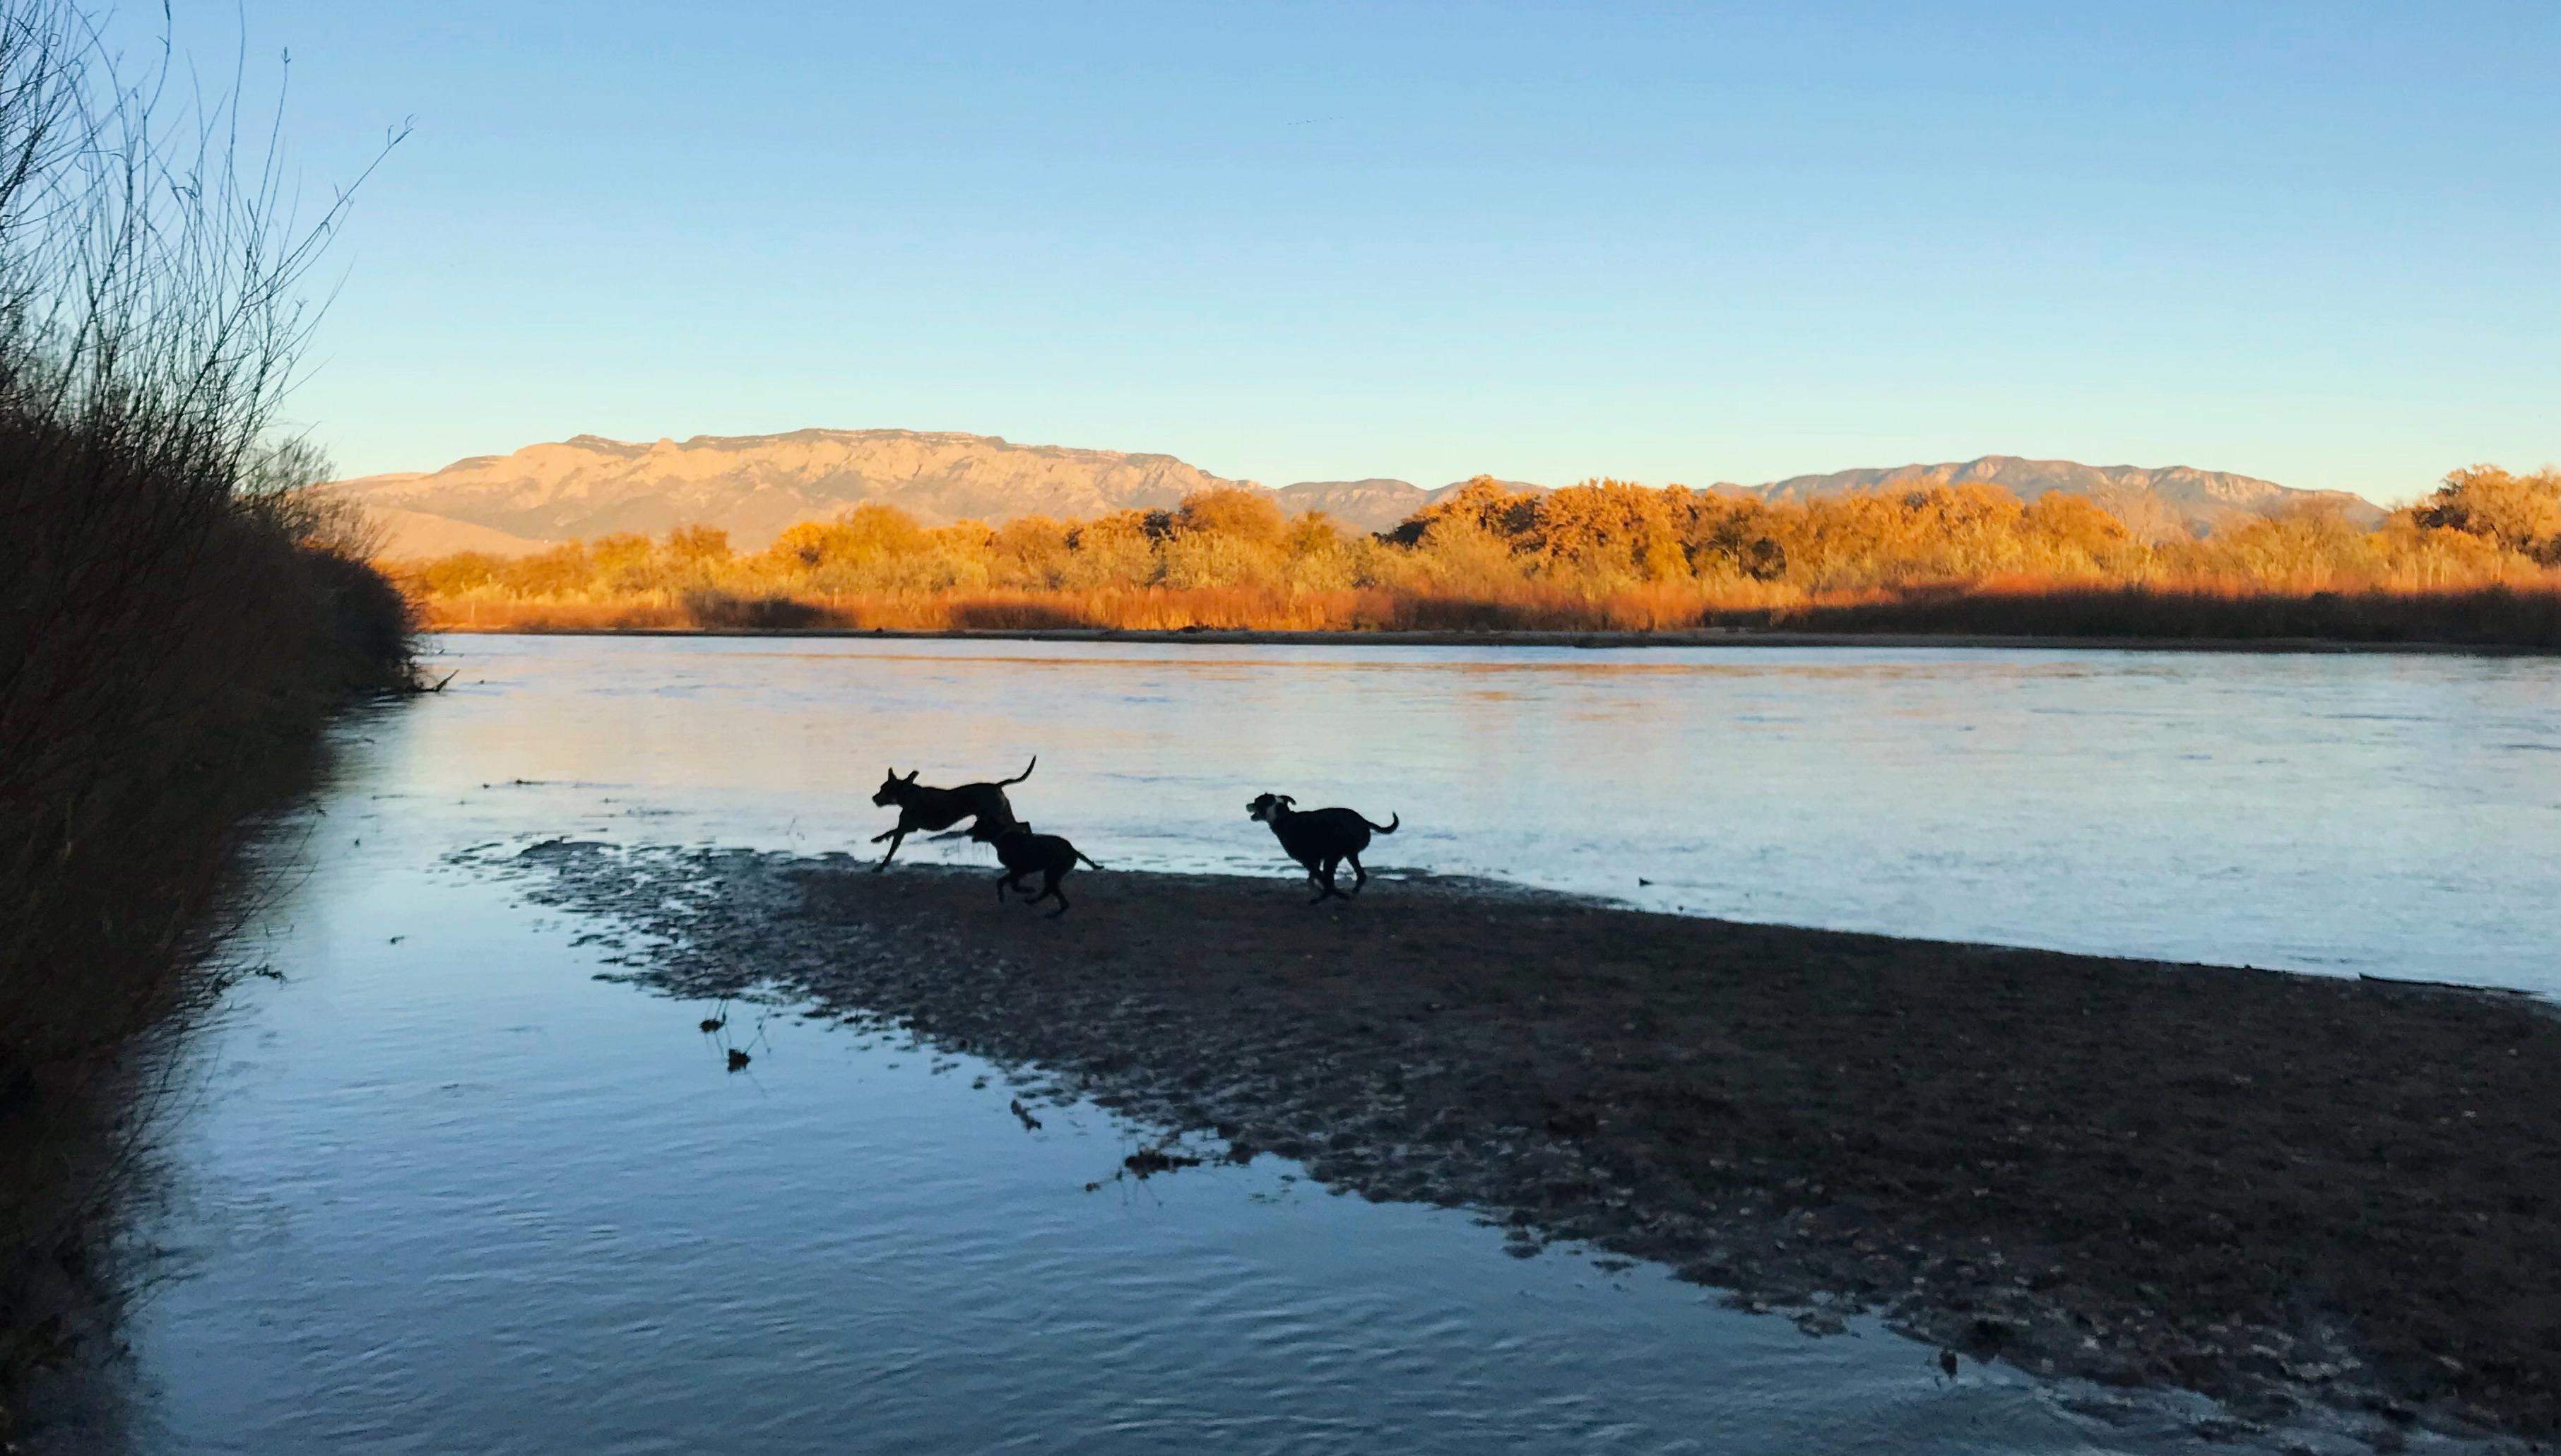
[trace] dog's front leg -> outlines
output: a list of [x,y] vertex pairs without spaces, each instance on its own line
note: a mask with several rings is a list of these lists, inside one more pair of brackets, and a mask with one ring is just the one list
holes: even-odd
[[890,846],[882,861],[874,867],[874,873],[880,873],[886,870],[908,831],[904,826],[889,833]]

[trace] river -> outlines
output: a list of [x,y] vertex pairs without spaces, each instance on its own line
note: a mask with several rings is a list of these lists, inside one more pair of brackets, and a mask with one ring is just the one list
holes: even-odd
[[[1038,769],[1011,793],[1020,813],[1113,866],[1284,875],[1245,801],[1263,789],[1403,818],[1371,869],[1490,876],[1694,913],[2089,951],[2556,989],[2549,944],[2561,881],[2561,665],[2546,659],[1925,650],[1261,648],[794,639],[466,637],[439,643],[449,690],[349,724],[338,784],[276,847],[280,890],[237,948],[271,969],[193,1050],[185,1110],[171,1119],[117,1435],[141,1452],[458,1451],[2133,1451],[2203,1449],[2201,1402],[2059,1387],[1969,1361],[1952,1381],[1929,1352],[1870,1325],[1818,1340],[1645,1266],[1556,1252],[1522,1260],[1465,1213],[1335,1198],[1278,1159],[1108,1182],[1147,1131],[1074,1104],[1018,1121],[999,1070],[867,1024],[672,1002],[614,983],[610,929],[530,905],[475,865],[546,837],[860,853],[890,819],[869,797],[889,767],[945,782]],[[901,858],[977,860],[978,846],[911,841]],[[2323,1450],[2335,1432],[2281,1433]]]

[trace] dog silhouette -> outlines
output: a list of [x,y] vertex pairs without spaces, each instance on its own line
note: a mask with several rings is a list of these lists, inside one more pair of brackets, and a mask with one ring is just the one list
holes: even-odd
[[892,768],[872,800],[876,806],[897,805],[901,815],[895,828],[873,838],[873,844],[887,839],[891,845],[874,872],[884,872],[906,836],[917,831],[945,831],[964,818],[973,818],[975,825],[1009,826],[1018,822],[1003,789],[1028,779],[1037,763],[1036,753],[1022,775],[1001,781],[972,783],[949,788],[919,785],[920,770],[912,770],[903,780]]
[[1310,905],[1329,897],[1352,898],[1335,888],[1336,868],[1346,860],[1355,871],[1355,892],[1366,885],[1367,876],[1357,857],[1370,844],[1372,832],[1393,834],[1402,820],[1393,814],[1389,825],[1377,826],[1353,810],[1338,807],[1296,812],[1291,796],[1266,792],[1249,803],[1249,817],[1269,824],[1286,853],[1307,870],[1310,883],[1322,887]]
[[[1030,894],[1029,903],[1037,904],[1042,898],[1055,898],[1059,906],[1050,917],[1062,916],[1070,906],[1059,886],[1079,861],[1098,870],[1106,868],[1086,856],[1062,836],[1035,833],[1027,822],[995,827],[982,820],[971,829],[969,839],[992,845],[1006,872],[998,878],[997,894],[1001,901],[1009,890]],[[1033,895],[1022,882],[1024,877],[1037,872],[1045,877],[1040,892]]]

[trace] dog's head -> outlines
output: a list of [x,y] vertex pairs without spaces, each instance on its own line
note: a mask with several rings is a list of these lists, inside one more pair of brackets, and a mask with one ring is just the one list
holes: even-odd
[[898,802],[902,790],[915,784],[922,770],[913,770],[903,779],[891,768],[887,773],[883,784],[873,797],[872,802],[877,806],[888,806]]
[[1280,812],[1294,804],[1294,800],[1289,796],[1265,792],[1249,804],[1249,818],[1269,823],[1277,817]]

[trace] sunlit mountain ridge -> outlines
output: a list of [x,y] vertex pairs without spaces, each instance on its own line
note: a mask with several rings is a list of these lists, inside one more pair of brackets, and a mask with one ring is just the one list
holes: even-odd
[[[970,518],[995,523],[1029,515],[1082,519],[1117,510],[1170,508],[1191,492],[1222,486],[1266,490],[1259,482],[1221,477],[1168,454],[1016,443],[996,436],[932,431],[810,428],[785,433],[625,442],[589,434],[456,461],[432,472],[383,474],[336,482],[331,488],[364,503],[388,530],[390,556],[427,556],[467,550],[512,556],[567,539],[703,524],[725,530],[742,550],[761,547],[792,522],[831,516],[865,501],[894,505],[930,525]],[[2345,492],[2297,490],[2252,477],[2185,467],[2107,466],[1987,454],[1974,460],[1800,476],[1757,486],[1718,483],[1717,489],[1787,502],[1858,491],[1982,482],[2028,500],[2052,490],[2091,497],[2146,535],[2203,534],[2272,511],[2311,502],[2335,508],[2360,525],[2380,519],[2380,508]],[[1362,530],[1385,531],[1456,486],[1428,489],[1397,478],[1297,482],[1273,492],[1286,511],[1318,509]]]

